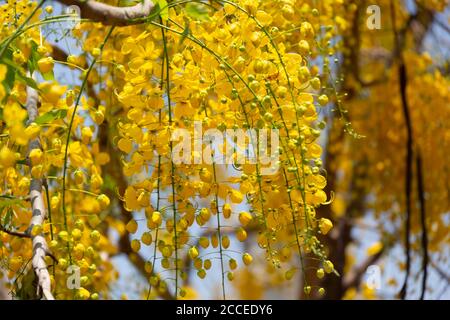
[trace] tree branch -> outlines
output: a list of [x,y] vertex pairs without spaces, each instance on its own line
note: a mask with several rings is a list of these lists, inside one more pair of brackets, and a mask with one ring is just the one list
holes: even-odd
[[[41,233],[35,236],[31,235],[33,251],[32,262],[33,269],[38,279],[38,292],[40,288],[44,297],[48,300],[55,300],[51,292],[51,284],[50,277],[45,260],[45,257],[48,251],[48,247],[45,238]],[[30,185],[30,196],[32,211],[32,215],[29,230],[30,230],[36,225],[42,225],[46,217],[46,211],[44,204],[42,193],[42,180],[38,179],[32,178]],[[26,107],[28,115],[28,123],[34,122],[38,115],[38,95],[37,91],[30,87],[27,87],[27,96]],[[28,152],[34,149],[41,148],[39,137],[29,141]]]
[[0,300],[12,300],[12,296],[10,294],[9,290],[6,286],[6,282],[1,279],[0,277]]
[[428,252],[428,236],[426,220],[426,209],[424,179],[422,167],[422,161],[420,153],[416,156],[417,176],[417,189],[420,206],[420,218],[422,230],[421,244],[423,253],[422,270],[423,274],[421,291],[420,300],[423,300],[425,295],[428,272],[429,255]]
[[[405,243],[406,263],[406,271],[404,282],[400,292],[400,298],[405,299],[407,294],[408,280],[410,274],[411,260],[411,246],[410,242],[412,209],[411,204],[411,193],[413,174],[412,166],[413,162],[413,138],[412,125],[407,96],[407,71],[402,51],[404,48],[406,28],[405,28],[399,32],[396,27],[396,15],[394,1],[391,0],[391,17],[394,39],[394,44],[396,56],[398,60],[398,68],[397,68],[399,88],[401,99],[402,110],[406,128],[407,139],[406,144],[406,155],[405,160],[406,164],[404,192],[405,196],[406,215],[405,224],[405,234],[404,239]],[[411,20],[407,21],[409,25]]]
[[81,12],[81,18],[84,18],[103,23],[104,25],[125,26],[139,23],[140,21],[135,21],[138,19],[147,17],[150,13],[154,6],[153,2],[149,0],[144,0],[136,5],[128,7],[118,7],[99,2],[92,0],[58,0],[59,2],[68,6],[76,6],[80,8]]
[[9,230],[4,227],[4,226],[0,224],[0,231],[1,231],[10,235],[25,238],[31,238],[31,236],[27,233],[18,232]]
[[[121,169],[120,154],[114,148],[111,143],[111,140],[109,136],[109,129],[111,125],[106,118],[104,123],[99,126],[99,143],[103,150],[109,150],[108,154],[110,155],[110,163],[105,168],[105,173],[113,178],[117,185],[119,192],[123,193],[127,186],[127,181]],[[136,268],[140,272],[147,278],[149,276],[145,269],[145,259],[138,253],[132,251],[130,237],[128,233],[124,233],[119,239],[118,248],[120,252],[127,255],[130,261]],[[123,203],[119,203],[119,208],[121,212],[120,220],[121,218],[125,225],[132,219],[132,214],[126,211]],[[161,298],[168,300],[173,300],[175,299],[168,290],[163,292],[160,290],[155,290]],[[156,275],[155,271],[151,271],[150,277]],[[109,191],[105,192],[111,196],[115,195]]]
[[384,250],[381,250],[381,251],[374,255],[367,258],[368,259],[357,268],[352,270],[351,272],[347,274],[343,281],[343,292],[352,287],[358,287],[361,282],[362,278],[368,267],[374,264],[382,255]]

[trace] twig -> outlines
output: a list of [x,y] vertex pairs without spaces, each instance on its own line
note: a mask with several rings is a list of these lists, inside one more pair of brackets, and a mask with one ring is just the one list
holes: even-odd
[[4,232],[10,235],[25,238],[31,238],[31,235],[27,233],[23,233],[9,230],[7,229],[2,225],[0,225],[0,231]]
[[419,153],[416,157],[417,176],[418,180],[417,185],[417,189],[420,206],[420,217],[422,229],[422,233],[421,244],[423,253],[422,268],[423,273],[420,300],[423,300],[424,298],[426,287],[427,277],[428,273],[427,270],[429,258],[428,253],[428,236],[426,222],[426,206],[424,194],[424,185],[423,180],[422,161],[421,156]]
[[391,0],[391,17],[394,35],[396,56],[398,59],[399,66],[398,67],[399,87],[401,98],[403,114],[405,122],[407,134],[406,149],[406,159],[405,184],[404,188],[406,205],[405,234],[406,267],[406,273],[404,282],[400,292],[400,298],[405,300],[407,291],[408,279],[410,274],[411,260],[411,256],[410,252],[411,248],[410,240],[411,228],[411,199],[412,177],[413,147],[412,127],[406,91],[407,87],[407,73],[402,51],[404,44],[404,34],[406,29],[402,30],[401,36],[398,32],[395,23],[396,23],[395,8],[394,2]]

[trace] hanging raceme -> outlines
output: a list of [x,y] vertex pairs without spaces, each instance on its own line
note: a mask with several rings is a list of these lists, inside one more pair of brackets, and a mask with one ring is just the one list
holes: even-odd
[[[256,0],[169,1],[144,1],[128,8],[115,7],[113,2],[59,0],[63,5],[81,4],[81,18],[41,1],[10,0],[0,6],[0,265],[15,298],[100,299],[117,297],[111,286],[121,275],[117,260],[126,259],[140,272],[139,298],[191,299],[197,297],[195,277],[215,286],[221,299],[231,298],[236,289],[245,298],[263,298],[257,293],[276,286],[297,284],[301,297],[327,297],[329,289],[350,263],[326,246],[341,235],[342,217],[361,217],[353,192],[372,210],[375,218],[387,216],[394,222],[404,205],[401,182],[406,168],[401,163],[404,142],[402,110],[395,89],[400,76],[384,71],[386,65],[340,65],[337,56],[352,57],[378,43],[371,35],[349,40],[349,33],[359,31],[357,2],[303,0],[260,1]],[[411,113],[413,152],[425,166],[438,168],[420,179],[428,194],[408,197],[413,201],[428,201],[422,207],[433,220],[434,237],[429,244],[430,253],[439,251],[439,242],[446,239],[447,186],[445,152],[449,139],[442,129],[449,113],[441,107],[430,112],[430,105],[439,106],[448,101],[448,80],[427,53],[403,52],[409,84],[418,90],[407,90]],[[372,257],[380,255],[391,242],[379,240],[365,251]],[[28,282],[33,281],[36,262],[44,271],[35,273],[40,284],[38,292],[27,293]],[[428,221],[412,218],[410,231],[417,235]],[[38,194],[42,221],[34,224],[36,205],[29,196]],[[386,81],[365,87],[377,71],[387,77]],[[38,256],[30,239],[40,239],[44,250]],[[419,8],[441,8],[443,1],[438,0]],[[381,228],[386,239],[396,234]],[[354,292],[342,284],[342,295]],[[442,121],[430,123],[430,114]],[[397,62],[391,58],[389,68]],[[374,292],[362,287],[368,295]]]
[[[280,7],[247,2],[217,2],[199,19],[190,11],[170,9],[161,21],[155,20],[131,27],[105,30],[88,22],[80,24],[72,33],[83,42],[84,56],[68,55],[64,62],[52,57],[52,47],[43,41],[38,28],[29,28],[12,41],[15,67],[25,66],[29,56],[31,71],[49,78],[59,63],[82,69],[82,84],[70,86],[70,90],[53,80],[39,83],[41,102],[38,120],[25,128],[19,121],[27,116],[19,107],[20,96],[7,98],[3,113],[10,143],[2,144],[1,167],[23,176],[22,190],[27,176],[26,165],[16,171],[13,164],[22,158],[19,149],[11,149],[11,141],[25,147],[29,138],[41,137],[42,149],[31,149],[29,160],[32,166],[31,178],[48,180],[52,215],[50,249],[59,262],[51,267],[53,289],[58,293],[57,298],[68,298],[74,295],[79,298],[97,297],[113,274],[110,262],[99,255],[98,250],[113,253],[115,249],[104,233],[103,225],[111,202],[102,167],[110,162],[110,157],[102,152],[97,130],[106,120],[116,134],[114,145],[123,153],[120,160],[128,185],[118,197],[130,215],[143,210],[146,218],[145,231],[136,216],[123,226],[117,221],[118,233],[131,233],[130,253],[138,254],[148,246],[155,248],[145,268],[150,278],[150,288],[157,286],[159,295],[166,291],[183,297],[189,288],[182,287],[191,264],[183,262],[183,256],[189,256],[200,278],[205,278],[209,270],[219,267],[221,271],[223,297],[226,298],[225,274],[230,282],[239,262],[249,266],[257,253],[240,252],[232,242],[249,242],[248,229],[259,229],[258,245],[266,251],[267,262],[281,268],[283,263],[296,265],[293,260],[280,258],[280,252],[297,242],[300,257],[311,250],[321,258],[326,259],[317,241],[311,241],[319,227],[314,215],[314,208],[327,200],[320,191],[324,186],[319,167],[312,166],[310,161],[319,159],[322,151],[313,143],[320,133],[316,128],[315,91],[321,90],[317,68],[310,64],[309,55],[315,53],[314,28],[306,19],[315,19],[307,12],[302,13],[304,21],[298,24],[301,32],[290,33],[293,7],[287,2]],[[281,129],[280,146],[276,151],[279,160],[268,165],[280,167],[274,174],[263,175],[264,165],[238,162],[240,154],[234,146],[229,166],[216,161],[227,150],[225,145],[200,145],[200,153],[211,158],[207,165],[195,161],[181,164],[173,162],[173,131],[183,129],[194,135],[195,123],[200,123],[204,130],[219,128],[222,132],[232,129]],[[80,268],[84,287],[77,289],[61,287],[67,278],[66,269],[74,264]],[[6,88],[11,93],[25,84],[16,81]],[[260,152],[259,134],[256,143],[251,136],[253,151]],[[97,93],[98,102],[86,98],[85,93]],[[322,94],[316,101],[323,106],[328,98]],[[197,149],[187,157],[194,161],[199,155]],[[2,80],[10,68],[2,64]],[[48,233],[41,229],[33,228],[33,234]],[[299,45],[284,41],[287,35]],[[11,194],[20,194],[18,188],[10,190]],[[112,85],[93,87],[104,82]],[[245,204],[247,211],[236,209]],[[47,6],[46,15],[54,12]],[[10,35],[3,26],[2,34]],[[119,112],[120,116],[111,117],[114,112]],[[14,119],[7,115],[14,111]],[[290,193],[290,200],[282,199]],[[26,137],[19,133],[25,129]]]

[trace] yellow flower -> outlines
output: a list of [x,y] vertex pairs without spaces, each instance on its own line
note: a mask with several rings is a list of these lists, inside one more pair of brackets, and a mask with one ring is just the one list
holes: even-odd
[[90,141],[93,135],[92,129],[89,127],[83,127],[81,131],[82,141],[84,144],[88,144]]
[[136,233],[137,229],[138,229],[138,225],[136,221],[133,219],[132,219],[127,223],[126,228],[126,229],[129,233],[133,234]]
[[100,206],[101,210],[102,210],[106,209],[109,205],[110,203],[110,199],[104,194],[102,194],[97,197],[97,200]]
[[142,243],[143,243],[148,246],[152,244],[152,234],[149,232],[144,232],[141,237],[141,239]]
[[263,11],[259,10],[258,10],[256,14],[256,19],[260,22],[262,26],[267,26],[271,24],[273,19],[271,15]]
[[222,246],[225,250],[226,249],[228,248],[230,244],[230,240],[228,236],[224,235],[222,237]]
[[137,209],[139,208],[139,204],[137,200],[138,197],[135,189],[131,186],[130,186],[126,189],[124,197],[125,201],[125,205],[128,211],[132,211]]
[[310,46],[308,42],[309,41],[303,40],[302,39],[299,43],[299,52],[304,56],[305,56],[309,55],[310,51]]
[[199,241],[199,245],[203,248],[205,249],[209,246],[210,242],[208,238],[206,237],[200,237]]
[[231,207],[231,205],[227,203],[223,205],[223,207],[222,212],[225,219],[226,219],[230,218],[232,210]]
[[329,100],[328,96],[326,95],[321,95],[318,97],[318,101],[321,106],[324,106],[328,104]]
[[14,166],[16,158],[14,152],[11,151],[8,147],[4,146],[3,146],[0,151],[0,167],[2,167],[4,169]]
[[37,137],[39,135],[41,128],[39,125],[33,122],[25,129],[25,133],[28,137],[28,139],[33,139]]
[[309,22],[305,21],[306,22],[302,22],[300,30],[303,37],[307,39],[309,39],[313,38],[315,34],[313,26]]
[[118,148],[122,151],[126,153],[130,153],[132,151],[133,145],[131,140],[127,138],[121,138],[118,142]]
[[[82,171],[80,170],[76,170],[74,173],[75,183],[78,185],[82,184],[83,182],[84,184],[84,175]],[[97,199],[98,201],[98,198]]]
[[104,113],[101,111],[96,111],[94,114],[93,118],[94,122],[98,125],[102,124],[104,120]]
[[140,241],[136,239],[133,239],[131,242],[131,247],[134,252],[138,252],[140,250],[141,246]]
[[246,230],[240,227],[236,232],[236,237],[239,241],[243,242],[244,241],[247,239],[247,234]]
[[316,274],[317,278],[321,279],[323,278],[325,274],[324,269],[320,268],[316,271]]
[[74,256],[77,260],[81,260],[84,256],[85,250],[86,250],[85,246],[82,243],[77,243],[73,249],[73,254]]
[[332,220],[330,220],[326,218],[321,218],[319,223],[319,227],[322,234],[325,235],[332,229],[333,225],[331,221]]
[[213,248],[217,248],[219,244],[219,242],[217,234],[213,234],[211,237],[211,243]]
[[39,71],[40,71],[44,74],[45,74],[53,70],[54,62],[52,57],[44,57],[46,58],[42,58],[37,62]]
[[231,190],[230,193],[230,200],[234,203],[241,203],[243,201],[243,197],[242,193],[236,190]]
[[42,150],[35,148],[37,149],[32,149],[29,154],[29,156],[32,166],[35,166],[41,164],[43,160],[43,154]]
[[94,57],[98,57],[101,53],[101,52],[100,48],[93,48],[92,50],[92,54]]
[[31,170],[31,174],[32,178],[37,179],[38,179],[42,178],[43,174],[43,166],[41,164],[33,166]]
[[153,265],[150,261],[146,261],[144,267],[145,271],[148,273],[152,273],[153,269]]
[[189,256],[192,260],[193,259],[197,258],[199,254],[198,249],[194,246],[190,248],[189,251]]
[[244,226],[246,226],[251,222],[253,218],[251,214],[245,211],[244,211],[239,214],[239,219],[240,223]]
[[370,256],[378,254],[383,249],[383,245],[380,241],[376,242],[368,248],[366,252],[368,256]]
[[253,257],[248,253],[244,253],[243,257],[242,258],[243,261],[245,265],[248,265],[252,263],[253,259]]
[[42,225],[34,225],[31,231],[31,235],[34,236],[36,236],[42,233],[43,230]]
[[23,259],[22,256],[15,256],[9,260],[9,267],[12,271],[16,272],[21,268],[23,263]]
[[323,264],[324,271],[327,273],[330,273],[334,271],[334,266],[332,262],[328,260],[326,260]]
[[200,269],[197,273],[197,275],[200,279],[204,279],[206,276],[206,271],[204,269]]
[[80,287],[77,291],[76,295],[75,297],[80,300],[87,300],[91,296],[90,292],[86,289],[82,287]]
[[7,67],[5,65],[1,64],[0,65],[0,100],[1,102],[4,98],[6,94],[5,89],[2,83],[2,82],[5,78],[6,73],[7,71]]
[[69,241],[69,236],[68,232],[63,230],[64,231],[60,231],[58,234],[59,239],[65,242]]
[[203,222],[205,222],[209,221],[209,220],[211,216],[210,210],[207,208],[202,208],[200,211],[199,216]]
[[74,240],[78,240],[81,239],[82,235],[82,231],[80,229],[76,228],[72,230],[71,234]]
[[38,85],[38,87],[41,91],[41,96],[43,101],[51,104],[56,105],[61,97],[66,91],[66,86],[62,86],[52,82],[43,82]]
[[209,183],[212,181],[212,175],[210,171],[206,168],[202,168],[199,173],[199,178],[200,176],[201,181]]
[[234,259],[230,259],[229,262],[229,266],[231,270],[235,270],[237,267],[237,261]]
[[152,213],[151,220],[154,224],[155,224],[159,226],[160,224],[161,226],[162,220],[162,216],[160,212],[159,211],[155,211]]
[[144,73],[148,72],[152,72],[153,68],[154,59],[158,56],[159,52],[155,47],[154,42],[150,40],[146,40],[144,45],[134,45],[134,52],[135,57],[128,63],[129,67],[132,72],[137,73],[141,72]]
[[90,234],[90,239],[91,239],[93,243],[97,243],[100,239],[101,236],[99,231],[95,230],[93,230]]
[[57,266],[62,270],[66,270],[66,267],[67,269],[69,263],[68,263],[67,259],[63,258],[59,258],[61,259],[58,259],[58,263]]

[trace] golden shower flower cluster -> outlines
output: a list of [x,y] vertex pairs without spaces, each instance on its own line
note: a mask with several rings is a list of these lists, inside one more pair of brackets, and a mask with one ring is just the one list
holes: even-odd
[[[121,29],[115,36],[123,41],[102,54],[114,60],[114,67],[115,97],[123,108],[123,117],[117,121],[117,147],[122,153],[123,172],[131,180],[122,197],[128,212],[145,212],[146,227],[131,219],[126,229],[135,236],[132,245],[133,251],[140,252],[153,243],[155,249],[150,259],[148,271],[169,270],[181,296],[186,290],[180,285],[191,267],[184,257],[189,257],[199,278],[204,278],[212,267],[220,270],[223,279],[232,281],[238,264],[250,265],[256,256],[286,274],[286,279],[291,279],[297,270],[304,268],[303,255],[314,256],[323,262],[328,273],[334,271],[319,240],[319,235],[326,235],[333,226],[330,220],[316,216],[316,208],[327,203],[325,172],[322,168],[321,148],[317,140],[325,126],[318,115],[334,96],[326,93],[327,78],[317,57],[323,54],[320,20],[315,9],[306,4],[295,10],[295,1],[269,2],[240,1],[216,3],[216,8],[200,21],[183,11],[169,10],[169,17],[146,27]],[[196,149],[183,157],[193,160],[183,164],[173,163],[173,150],[176,142],[172,134],[181,128],[195,137],[195,123],[200,123],[203,130],[216,129],[222,132],[232,129],[279,129],[278,170],[269,175],[262,174],[264,168],[261,163],[221,165],[218,160],[225,152],[225,146],[203,144],[199,153]],[[257,229],[258,233],[256,240],[261,250],[244,251],[231,249],[230,243],[248,242],[248,231]],[[159,281],[159,276],[152,275],[150,279],[151,286],[168,285]],[[209,162],[194,162],[196,157],[212,157]],[[333,36],[332,29],[327,28],[328,41]],[[236,151],[232,159],[239,158]]]
[[[338,98],[330,79],[330,58],[340,44],[332,42],[340,28],[345,28],[343,1],[323,1],[320,12],[314,5],[315,1],[211,1],[209,6],[200,3],[174,4],[159,1],[157,17],[140,24],[119,28],[110,28],[85,21],[71,32],[73,37],[82,43],[83,55],[67,55],[65,61],[55,58],[52,46],[44,40],[37,26],[16,33],[14,27],[36,10],[32,23],[38,21],[39,14],[52,15],[53,9],[38,9],[35,2],[15,1],[24,7],[19,18],[12,15],[13,1],[2,6],[0,34],[9,42],[9,47],[2,47],[0,65],[1,134],[0,139],[0,193],[2,197],[1,226],[6,230],[45,236],[51,253],[47,260],[55,298],[97,299],[101,293],[106,297],[109,282],[117,276],[110,259],[120,248],[109,234],[116,232],[121,238],[130,236],[128,255],[134,260],[146,254],[144,266],[149,285],[148,295],[174,292],[174,297],[189,297],[191,289],[184,284],[192,268],[202,280],[213,270],[220,270],[222,294],[226,297],[226,281],[233,281],[243,266],[250,266],[257,261],[268,268],[273,278],[280,274],[289,281],[300,271],[306,296],[316,289],[323,295],[323,289],[312,286],[305,273],[309,258],[319,260],[318,278],[336,272],[320,239],[332,230],[332,221],[315,213],[319,206],[328,204],[332,195],[325,193],[326,173],[322,167],[320,138],[325,126],[322,111]],[[189,159],[202,158],[201,162],[175,163],[173,133],[181,129],[195,136],[195,123],[200,123],[203,130],[278,130],[279,138],[273,172],[264,175],[265,163],[240,163],[237,149],[232,154],[232,163],[224,165],[216,160],[225,153],[225,146],[203,143],[199,150],[183,156]],[[28,270],[32,253],[30,240],[0,230],[2,263],[7,263],[9,280],[18,279]],[[48,211],[48,223],[28,229],[31,214],[28,193],[32,179],[44,181],[43,193]],[[39,115],[34,122],[28,122],[26,86],[36,89],[39,97]],[[79,71],[80,80],[66,86],[54,78],[57,64]],[[67,286],[70,266],[79,266],[81,287],[74,289]],[[121,214],[111,205],[119,197],[125,213]],[[40,147],[28,151],[27,147],[32,139],[39,139]],[[126,185],[122,189],[113,181],[119,175]],[[113,159],[118,159],[120,167],[108,171]],[[262,142],[258,139],[251,144],[257,154]]]

